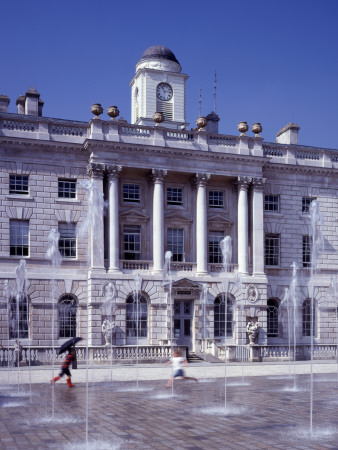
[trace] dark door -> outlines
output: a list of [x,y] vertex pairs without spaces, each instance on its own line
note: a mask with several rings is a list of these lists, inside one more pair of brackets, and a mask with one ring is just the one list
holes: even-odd
[[177,345],[182,346],[187,346],[191,351],[192,347],[192,334],[193,312],[193,300],[174,300],[174,328],[173,332],[175,341]]

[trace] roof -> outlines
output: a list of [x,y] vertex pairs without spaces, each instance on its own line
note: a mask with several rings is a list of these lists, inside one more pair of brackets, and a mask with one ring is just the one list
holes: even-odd
[[139,62],[144,60],[153,59],[160,59],[172,61],[178,64],[180,64],[179,63],[174,54],[171,50],[166,47],[158,45],[156,45],[148,48],[144,51],[139,61]]

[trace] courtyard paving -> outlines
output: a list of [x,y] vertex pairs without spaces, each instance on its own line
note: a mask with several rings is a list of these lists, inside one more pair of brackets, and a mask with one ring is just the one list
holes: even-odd
[[321,363],[313,365],[313,399],[312,434],[310,420],[310,385],[309,364],[297,364],[294,368],[284,364],[262,364],[226,365],[227,379],[224,379],[225,366],[220,364],[189,364],[187,375],[198,376],[199,382],[176,380],[173,390],[165,388],[166,379],[172,371],[159,365],[98,367],[81,368],[72,371],[75,388],[68,388],[64,378],[57,382],[53,389],[49,383],[52,367],[36,368],[0,368],[0,449],[11,449],[87,448],[94,449],[192,449],[338,449],[338,395],[337,364]]

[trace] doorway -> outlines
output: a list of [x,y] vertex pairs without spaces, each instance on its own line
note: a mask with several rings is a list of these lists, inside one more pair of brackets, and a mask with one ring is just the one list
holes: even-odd
[[174,328],[173,332],[175,341],[178,346],[182,346],[187,347],[192,351],[192,335],[193,313],[193,300],[174,300]]

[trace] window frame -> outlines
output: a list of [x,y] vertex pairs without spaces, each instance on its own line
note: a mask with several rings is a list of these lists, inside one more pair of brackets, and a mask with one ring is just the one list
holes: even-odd
[[[58,243],[58,248],[61,255],[63,259],[77,259],[77,241],[76,224],[70,223],[70,224],[63,222],[59,222],[58,227],[58,231],[60,235]],[[66,231],[62,229],[63,225],[66,228],[70,229],[74,232],[74,236],[66,236],[62,234],[62,232],[66,233]],[[67,241],[69,241],[67,246],[66,243]]]
[[[130,205],[141,205],[142,190],[141,183],[128,181],[124,181],[120,184],[122,185],[121,187],[122,203]],[[126,186],[134,186],[134,189],[137,185],[138,187],[138,198],[134,199],[125,197],[125,192],[124,187]]]
[[[166,187],[166,205],[169,206],[183,206],[184,202],[184,188],[181,186],[173,186],[169,185],[167,186]],[[178,192],[180,190],[181,195],[181,199],[180,201],[170,200],[168,198],[169,193],[167,192],[170,190],[175,190],[175,188]],[[178,193],[176,195],[178,198]],[[171,196],[174,197],[174,195]]]
[[[303,196],[302,199],[302,214],[310,214],[310,206],[312,202],[312,201],[317,200],[317,197],[305,196]],[[309,200],[308,204],[307,201],[307,200]]]
[[[58,178],[58,198],[60,199],[71,200],[75,200],[77,197],[77,179],[69,178]],[[62,185],[62,183],[67,183],[70,185]]]
[[[225,232],[224,231],[216,230],[210,230],[208,234],[208,260],[209,264],[222,264],[223,262],[222,252],[220,248],[220,243],[225,236]],[[217,245],[213,245],[214,249],[213,248],[214,252],[212,252],[211,245],[212,245],[211,240],[211,236],[212,234],[219,235],[221,238]],[[212,260],[212,256],[215,256],[217,260]],[[217,252],[215,251],[217,248]]]
[[279,336],[279,310],[280,304],[278,300],[274,298],[271,298],[267,300],[267,337],[273,337],[278,338]]
[[[166,247],[166,251],[171,251],[172,255],[172,262],[185,262],[185,228],[179,227],[168,226],[166,231],[167,231]],[[180,245],[182,249],[182,253],[176,252],[174,252],[175,248],[173,243],[170,247],[169,242],[169,238],[170,230],[173,231],[181,231],[182,233],[182,244],[177,244]],[[177,255],[178,256],[181,255],[182,259],[177,259]]]
[[[30,329],[30,304],[28,296],[24,294],[20,294],[19,296],[14,296],[10,297],[9,302],[8,320],[9,326],[9,339],[29,339]],[[19,323],[17,317],[17,313],[19,313]]]
[[[148,322],[149,316],[148,306],[148,302],[145,296],[141,292],[138,296],[137,301],[133,295],[129,295],[126,301],[126,314],[125,318],[126,322],[126,336],[127,340],[134,339],[141,339],[139,338],[147,339],[149,330]],[[137,303],[144,306],[136,310]]]
[[[22,195],[29,195],[29,176],[27,175],[15,174],[9,174],[9,194]],[[14,185],[14,189],[11,189],[11,185]],[[21,179],[21,183],[18,183],[19,179]],[[21,185],[22,189],[18,189]],[[24,189],[25,186],[27,186],[27,189]],[[14,177],[16,179],[12,180],[14,179],[10,179]]]
[[[128,224],[126,223],[122,225],[122,249],[123,257],[122,259],[130,261],[138,261],[142,259],[141,257],[142,253],[142,229],[141,225],[137,224]],[[139,242],[137,243],[136,241],[132,242],[126,242],[125,238],[127,233],[130,236],[139,236]],[[126,244],[132,245],[130,244],[138,245],[139,249],[140,250],[132,249],[126,249]],[[124,231],[128,228],[133,229],[138,229],[139,233],[128,232]],[[128,253],[140,256],[138,257],[130,258],[126,257],[127,253]]]
[[[220,189],[213,188],[209,188],[208,191],[208,207],[212,209],[218,209],[216,210],[223,209],[224,211],[225,207],[225,191]],[[212,193],[215,193],[222,194],[222,204],[220,205],[211,204],[210,194]]]
[[[279,267],[280,265],[280,248],[281,250],[280,234],[272,233],[267,233],[269,234],[265,234],[264,249],[264,260],[265,266],[272,267]],[[270,240],[268,239],[273,240],[278,242],[278,246],[271,246],[270,244],[269,248],[278,249],[278,253],[277,255],[273,254],[268,255],[268,251],[267,240]],[[271,265],[272,258],[277,258],[277,263],[272,263]]]
[[268,193],[270,194],[264,194],[264,212],[271,213],[279,213],[280,211],[280,196],[278,195],[272,194]]
[[[312,302],[310,298],[308,298],[303,301],[302,306],[302,337],[310,337],[311,339],[311,304]],[[313,324],[312,323],[313,330],[313,334],[312,338],[317,336],[317,316],[316,318],[317,312],[316,304],[313,299],[313,318],[312,316]]]
[[[215,298],[214,303],[214,338],[233,338],[234,330],[234,308],[233,301],[227,296],[227,319],[225,325],[225,295],[226,294],[222,293]],[[226,330],[226,337],[225,334],[225,328]]]
[[[62,296],[59,300],[58,305],[58,321],[59,339],[67,338],[71,338],[76,336],[77,326],[77,315],[78,305],[76,299],[71,295],[67,294]],[[68,314],[68,319],[63,314],[63,319],[61,316],[61,305],[66,302],[70,303]]]
[[311,266],[312,246],[312,236],[308,235],[303,235],[302,238],[302,264],[303,268],[310,268]]
[[[29,220],[14,219],[10,219],[9,224],[9,241],[10,247],[9,252],[10,256],[29,257],[30,251],[30,231]],[[14,233],[15,228],[19,229],[20,233]],[[16,241],[20,242],[21,239],[22,243],[14,243]],[[18,249],[21,248],[21,251]]]

